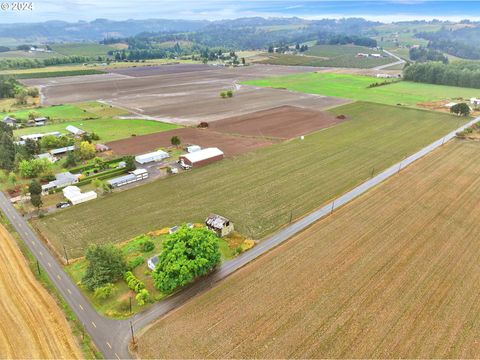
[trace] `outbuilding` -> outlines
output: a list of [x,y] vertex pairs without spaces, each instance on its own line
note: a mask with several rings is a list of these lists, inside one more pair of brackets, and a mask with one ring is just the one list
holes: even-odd
[[12,127],[16,127],[17,123],[17,120],[14,118],[7,116],[3,119],[3,123],[4,123]]
[[107,179],[107,184],[112,188],[119,187],[142,180],[148,178],[149,175],[147,170],[139,168],[130,172],[129,174],[118,177],[108,180]]
[[53,136],[58,137],[62,134],[60,132],[56,131],[55,132],[41,133],[24,135],[20,136],[20,139],[24,141],[25,141],[28,139],[34,140],[36,141],[46,136]]
[[180,163],[184,168],[185,166],[192,167],[197,167],[211,163],[220,160],[224,159],[224,153],[219,149],[215,147],[210,148],[206,148],[192,153],[185,154],[180,156]]
[[157,265],[159,262],[158,254],[148,259],[147,264],[148,268],[152,271],[154,271],[155,270]]
[[207,228],[213,231],[218,235],[216,236],[223,237],[229,235],[234,230],[234,226],[232,222],[228,219],[222,216],[216,214],[212,214],[208,216],[208,217],[205,221]]
[[143,164],[147,163],[152,162],[160,161],[170,157],[170,156],[167,152],[160,150],[153,152],[136,156],[135,159],[138,163]]
[[68,125],[65,129],[73,135],[76,136],[81,136],[85,134],[87,132],[83,130],[76,127],[72,125]]
[[54,149],[50,150],[50,154],[55,155],[61,155],[66,153],[70,151],[74,151],[75,150],[75,146],[73,145],[71,146],[70,146],[59,148]]
[[186,147],[186,151],[189,153],[193,153],[194,152],[202,150],[200,149],[202,148],[198,145],[190,145]]
[[97,193],[93,191],[89,191],[84,193],[82,193],[79,187],[75,186],[66,186],[62,191],[64,195],[64,197],[74,205],[78,204],[98,198],[97,197]]
[[35,127],[36,126],[42,126],[46,125],[48,119],[45,117],[37,117],[39,118],[34,118]]

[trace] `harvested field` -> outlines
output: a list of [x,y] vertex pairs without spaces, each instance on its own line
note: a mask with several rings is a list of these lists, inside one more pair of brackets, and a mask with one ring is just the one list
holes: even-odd
[[169,65],[149,66],[126,68],[112,69],[108,72],[134,77],[155,76],[165,74],[174,74],[212,70],[211,66],[204,64],[173,64]]
[[0,225],[0,287],[2,295],[0,299],[0,306],[2,310],[0,314],[0,358],[12,358],[25,359],[29,358],[76,359],[83,358],[72,335],[68,324],[63,314],[50,294],[38,283],[12,237],[2,225]]
[[179,129],[128,138],[107,143],[107,144],[117,155],[136,155],[148,152],[163,147],[171,146],[171,139],[174,135],[179,137],[183,145],[190,144],[200,145],[202,147],[218,147],[228,156],[238,155],[262,147],[273,144],[272,140],[252,138],[233,136],[218,132],[206,129],[188,128],[179,128]]
[[139,337],[140,358],[151,358],[161,354],[165,358],[479,358],[480,304],[478,290],[480,278],[480,228],[477,221],[480,216],[480,164],[477,160],[480,143],[453,141],[388,181],[244,268],[209,291],[199,296],[155,324]]
[[220,132],[262,137],[273,137],[286,139],[308,134],[317,130],[329,127],[345,120],[339,119],[331,114],[292,106],[283,106],[275,108],[216,121],[210,124],[209,128]]
[[171,177],[113,194],[48,215],[33,222],[43,235],[59,250],[64,244],[73,256],[81,256],[84,252],[77,250],[91,243],[120,242],[149,231],[186,222],[202,222],[209,213],[218,213],[228,217],[235,223],[235,228],[247,237],[260,239],[287,223],[291,217],[298,218],[371,177],[373,173],[380,171],[427,145],[454,129],[464,119],[440,113],[368,103],[353,103],[330,111],[335,115],[343,114],[348,116],[349,120],[324,130],[307,135],[304,140],[295,139],[270,146]]
[[[211,121],[285,105],[299,106],[316,110],[323,110],[350,102],[347,100],[316,95],[296,93],[274,89],[240,86],[237,82],[262,77],[301,73],[316,70],[315,68],[258,65],[241,68],[227,68],[210,66],[202,71],[186,71],[190,67],[196,68],[200,65],[165,65],[161,67],[151,67],[130,69],[126,71],[143,75],[134,77],[118,73],[111,73],[103,75],[93,75],[89,78],[79,77],[25,80],[23,81],[30,86],[40,86],[45,104],[59,104],[91,100],[102,100],[115,106],[126,109],[138,118],[145,117],[163,121],[187,124],[195,124],[202,121]],[[234,90],[233,98],[224,99],[220,98],[220,91]]]

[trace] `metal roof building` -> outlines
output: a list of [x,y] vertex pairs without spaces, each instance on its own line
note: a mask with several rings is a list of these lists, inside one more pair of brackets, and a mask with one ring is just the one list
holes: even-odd
[[66,128],[67,131],[76,136],[80,136],[86,133],[87,132],[83,130],[76,127],[72,125],[68,125]]
[[180,160],[183,164],[188,165],[193,167],[198,166],[205,165],[212,162],[223,159],[224,153],[219,149],[214,147],[212,148],[207,148],[191,153],[185,154],[180,156]]
[[75,146],[73,145],[71,146],[70,146],[54,149],[50,150],[50,154],[55,155],[61,154],[65,153],[69,151],[73,151],[75,150]]
[[136,156],[135,159],[138,163],[143,164],[156,161],[160,161],[169,157],[171,156],[166,152],[161,150],[157,151],[153,152]]

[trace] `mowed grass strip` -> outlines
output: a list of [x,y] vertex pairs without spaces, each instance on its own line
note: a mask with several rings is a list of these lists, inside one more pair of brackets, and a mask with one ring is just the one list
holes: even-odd
[[99,136],[101,142],[108,142],[127,138],[133,136],[143,135],[175,129],[180,127],[174,124],[165,123],[157,121],[140,119],[122,119],[102,118],[102,119],[70,121],[62,122],[45,126],[40,129],[37,127],[32,127],[16,130],[13,132],[17,136],[42,132],[47,132],[58,131],[64,134],[69,133],[64,129],[70,124],[90,133],[94,132]]
[[480,144],[454,141],[406,169],[400,175],[388,181],[244,268],[209,291],[197,297],[155,324],[138,338],[139,358],[152,358],[160,354],[166,358],[479,358],[480,305],[478,294],[478,284],[480,280],[480,228],[477,221],[480,216],[480,164],[477,160]]
[[[350,119],[331,128],[306,136],[304,141],[297,139],[219,162],[192,171],[140,186],[131,190],[110,194],[104,198],[85,203],[39,219],[35,223],[44,235],[60,250],[64,243],[68,249],[84,248],[90,243],[120,242],[151,230],[188,222],[202,222],[209,213],[219,213],[231,219],[239,232],[249,237],[260,239],[288,222],[291,216],[297,218],[319,207],[327,201],[352,188],[382,170],[437,139],[458,126],[464,119],[445,114],[367,103],[353,103],[334,109],[333,114],[346,114]],[[82,249],[74,251],[76,256],[84,254]]]
[[410,106],[415,106],[419,103],[449,99],[461,98],[468,99],[479,95],[480,90],[448,86],[425,84],[403,81],[379,87],[368,88],[369,84],[385,81],[374,77],[345,74],[321,73],[305,73],[300,74],[245,81],[244,84],[258,86],[280,88],[306,93],[326,95],[355,100],[367,101],[393,105],[400,104]]

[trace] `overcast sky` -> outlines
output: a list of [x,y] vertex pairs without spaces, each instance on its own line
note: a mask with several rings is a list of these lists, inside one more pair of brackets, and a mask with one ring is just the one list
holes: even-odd
[[[312,19],[323,18],[335,18],[356,16],[386,22],[417,19],[430,19],[434,18],[456,20],[467,18],[474,20],[480,20],[480,1],[429,1],[407,0],[375,1],[329,1],[307,0],[301,1],[277,0],[170,0],[33,0],[34,11],[13,12],[0,10],[1,23],[24,22],[36,22],[50,20],[62,20],[74,22],[80,20],[93,20],[97,18],[106,18],[115,20],[157,18],[184,19],[204,19],[213,20],[255,16],[271,17],[276,16],[295,16]],[[15,0],[0,0],[0,2],[11,2]]]

